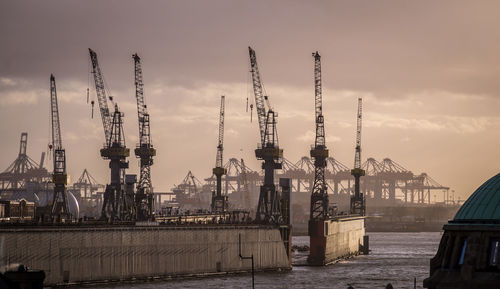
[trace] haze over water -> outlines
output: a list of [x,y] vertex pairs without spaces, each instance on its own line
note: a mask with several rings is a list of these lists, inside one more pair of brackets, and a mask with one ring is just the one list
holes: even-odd
[[[429,259],[435,255],[441,236],[439,232],[427,232],[423,233],[369,233],[371,250],[370,255],[366,256],[360,256],[325,267],[294,266],[290,272],[264,273],[255,274],[255,288],[319,288],[346,289],[350,283],[355,289],[369,289],[384,288],[389,282],[396,288],[413,288],[413,279],[417,277],[417,288],[422,288],[422,281],[429,276]],[[203,278],[120,285],[97,287],[101,289],[108,288],[125,288],[148,289],[173,288],[251,288],[251,278],[250,274]],[[309,241],[307,236],[293,237],[294,245],[308,245]],[[293,260],[294,264],[303,263],[306,253],[294,253]]]

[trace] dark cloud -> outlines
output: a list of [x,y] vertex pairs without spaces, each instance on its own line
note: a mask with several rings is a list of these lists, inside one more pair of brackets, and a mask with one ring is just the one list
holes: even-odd
[[247,77],[245,69],[248,65],[246,46],[253,45],[257,51],[265,82],[286,85],[309,85],[311,68],[310,52],[318,50],[323,54],[325,74],[331,87],[338,89],[351,89],[379,91],[386,96],[395,96],[402,91],[424,89],[438,89],[474,93],[495,94],[500,87],[495,78],[500,62],[498,53],[500,46],[500,18],[496,16],[500,3],[492,1],[482,1],[480,5],[473,2],[454,1],[315,1],[306,3],[302,1],[46,1],[3,1],[0,5],[0,31],[2,38],[0,65],[0,76],[45,79],[48,73],[54,72],[64,77],[86,82],[88,66],[87,46],[98,52],[104,72],[111,86],[120,88],[131,82],[131,54],[136,51],[143,56],[148,81],[159,79],[173,84],[191,86],[203,82],[240,82]]

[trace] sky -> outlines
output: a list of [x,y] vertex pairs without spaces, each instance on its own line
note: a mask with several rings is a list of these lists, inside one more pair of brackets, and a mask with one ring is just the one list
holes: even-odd
[[[97,100],[89,68],[88,47],[97,52],[107,87],[125,115],[124,122],[127,146],[133,148],[138,140],[138,130],[132,53],[138,53],[142,58],[145,98],[151,118],[152,140],[158,152],[151,172],[155,191],[167,191],[182,180],[189,170],[200,179],[209,177],[215,164],[220,96],[226,95],[224,158],[243,158],[251,168],[260,168],[253,152],[259,140],[257,121],[250,122],[250,115],[246,110],[246,98],[254,102],[249,70],[248,45],[256,50],[262,80],[273,107],[278,114],[278,135],[285,157],[294,163],[307,154],[314,141],[314,92],[312,52],[319,51],[322,57],[323,101],[327,145],[332,156],[349,167],[353,165],[356,122],[357,98],[363,97],[362,160],[372,157],[380,161],[387,156],[415,174],[425,172],[441,184],[453,188],[457,198],[465,199],[481,184],[500,171],[500,118],[497,113],[500,103],[500,22],[498,1],[198,1],[192,0],[172,1],[0,1],[0,135],[0,170],[5,169],[17,156],[21,132],[28,132],[28,155],[38,162],[41,152],[46,151],[50,137],[49,77],[52,72],[56,76],[63,143],[67,153],[67,165],[71,181],[75,181],[85,167],[101,184],[109,181],[108,163],[98,155],[105,138],[96,106],[92,120],[86,90],[90,88],[90,100]],[[138,161],[131,153],[129,173],[138,173]]]

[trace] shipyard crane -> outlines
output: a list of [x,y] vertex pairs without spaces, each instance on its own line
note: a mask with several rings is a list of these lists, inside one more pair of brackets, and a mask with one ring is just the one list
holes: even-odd
[[213,173],[216,177],[216,191],[212,193],[212,197],[211,208],[212,212],[224,212],[227,210],[228,204],[227,196],[222,196],[222,190],[221,185],[222,175],[227,174],[227,169],[223,167],[223,149],[224,127],[225,105],[225,96],[221,96],[220,112],[219,117],[219,132],[217,150],[216,160],[216,164],[213,169]]
[[281,215],[280,200],[279,194],[274,183],[274,170],[282,168],[282,164],[283,150],[279,148],[277,131],[276,126],[276,116],[274,110],[270,107],[269,98],[263,94],[263,87],[257,63],[256,52],[249,46],[249,51],[251,71],[252,76],[256,110],[259,124],[261,143],[255,151],[256,158],[264,161],[262,167],[264,170],[264,182],[260,189],[259,198],[256,215],[256,221],[261,222],[276,223],[280,223],[283,219]]
[[315,115],[316,133],[314,146],[310,151],[310,155],[314,160],[314,181],[312,189],[310,208],[310,220],[320,220],[328,218],[328,212],[329,202],[325,177],[325,169],[327,164],[326,160],[328,157],[328,150],[326,147],[325,139],[324,118],[322,112],[322,88],[321,65],[321,56],[317,51],[311,55],[314,57],[314,75],[315,97]]
[[361,167],[361,140],[362,118],[362,98],[358,98],[357,124],[356,139],[355,156],[354,163],[354,167],[351,171],[351,175],[353,175],[355,179],[354,190],[354,194],[351,198],[350,203],[350,214],[358,214],[364,216],[366,212],[365,200],[363,195],[360,191],[360,177],[365,175],[365,171]]
[[66,169],[66,159],[65,150],[62,145],[62,140],[59,115],[57,96],[55,77],[51,73],[50,80],[50,90],[51,112],[52,149],[54,149],[53,160],[53,175],[52,180],[54,184],[54,192],[51,211],[51,215],[53,218],[60,217],[71,217],[70,215],[66,191],[67,178]]
[[[129,165],[126,159],[130,154],[130,150],[126,147],[122,120],[123,114],[120,112],[116,103],[114,105],[114,112],[112,117],[109,110],[103,76],[98,61],[97,55],[93,50],[89,48],[90,57],[92,64],[92,73],[94,77],[96,93],[98,101],[105,137],[105,146],[99,151],[102,157],[109,160],[110,174],[110,183],[106,185],[102,207],[101,218],[105,219],[126,220],[132,220],[135,216],[134,201],[133,196],[126,195],[124,182],[125,174],[125,170]],[[108,97],[112,102],[112,96]]]
[[153,157],[157,154],[151,142],[150,127],[150,117],[144,99],[144,87],[142,73],[141,59],[137,54],[133,54],[135,73],[135,77],[136,95],[139,127],[139,143],[135,150],[135,154],[137,158],[140,158],[140,174],[139,181],[137,185],[137,191],[135,197],[135,206],[138,220],[154,220],[154,198],[151,177],[151,167],[153,164]]

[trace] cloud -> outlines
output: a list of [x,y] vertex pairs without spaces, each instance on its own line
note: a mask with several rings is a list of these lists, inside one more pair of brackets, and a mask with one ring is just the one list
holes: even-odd
[[5,107],[11,106],[26,105],[32,105],[37,104],[40,97],[42,93],[40,90],[12,90],[10,91],[5,91],[1,92],[0,102],[0,106]]

